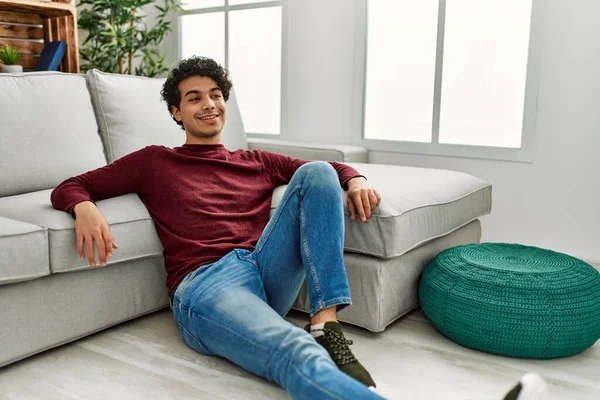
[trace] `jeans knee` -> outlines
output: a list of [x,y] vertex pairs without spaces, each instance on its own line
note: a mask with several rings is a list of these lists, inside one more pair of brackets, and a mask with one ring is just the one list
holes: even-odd
[[309,171],[313,173],[325,174],[328,173],[335,173],[335,170],[331,164],[325,161],[312,161],[302,165],[297,171]]
[[322,161],[314,161],[305,164],[300,167],[297,171],[298,174],[310,177],[309,182],[314,183],[322,182],[327,184],[336,183],[338,182],[338,176],[336,171],[330,163]]

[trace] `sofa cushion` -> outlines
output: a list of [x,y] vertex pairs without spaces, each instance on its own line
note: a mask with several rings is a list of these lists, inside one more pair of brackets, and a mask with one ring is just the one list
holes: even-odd
[[[372,219],[365,223],[358,219],[351,221],[347,206],[347,193],[343,191],[345,221],[345,250],[385,258],[397,257],[427,242],[450,233],[484,215],[491,212],[491,185],[479,179],[465,173],[443,170],[372,164],[347,163],[367,177],[370,185],[379,191],[382,197],[381,204],[372,211]],[[285,185],[276,189],[274,193],[271,208],[271,216],[283,196]]]
[[[56,210],[51,206],[50,199],[51,189],[14,196],[0,198],[0,216],[26,222],[43,227],[48,229],[49,252],[50,258],[50,269],[52,273],[65,272],[90,268],[87,259],[83,260],[79,259],[76,250],[76,236],[74,228],[74,219],[67,213]],[[119,245],[119,249],[114,251],[112,256],[109,260],[109,264],[152,256],[162,255],[162,247],[155,230],[154,225],[144,205],[135,194],[131,194],[97,202],[98,207],[109,223],[115,240]],[[96,251],[96,261],[98,261],[98,256]]]
[[0,285],[29,280],[49,275],[48,238],[47,231],[40,227],[23,222],[1,217],[0,218],[0,249],[2,249],[0,260]]
[[2,150],[0,158],[0,197],[55,187],[67,177],[79,174],[106,164],[100,139],[97,134],[97,126],[84,76],[75,74],[66,74],[55,72],[38,72],[23,74],[0,74],[0,125],[2,132],[0,136],[0,146]]
[[[125,155],[149,145],[157,144],[172,147],[181,146],[185,141],[185,133],[169,114],[166,103],[162,100],[160,95],[165,79],[151,78],[105,73],[96,70],[91,70],[87,72],[88,83],[100,132],[108,161],[111,162]],[[233,90],[228,103],[226,123],[222,133],[223,143],[227,148],[232,150],[240,148],[247,149],[247,145],[240,113]]]

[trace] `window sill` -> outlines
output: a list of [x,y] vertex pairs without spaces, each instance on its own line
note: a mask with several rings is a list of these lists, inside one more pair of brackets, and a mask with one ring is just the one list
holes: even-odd
[[396,153],[415,154],[433,156],[439,156],[480,159],[528,163],[533,163],[533,152],[531,146],[525,146],[522,148],[508,148],[477,146],[448,144],[430,143],[408,142],[393,141],[369,139],[361,139],[360,141],[353,144],[362,146],[366,148],[370,151],[376,151]]

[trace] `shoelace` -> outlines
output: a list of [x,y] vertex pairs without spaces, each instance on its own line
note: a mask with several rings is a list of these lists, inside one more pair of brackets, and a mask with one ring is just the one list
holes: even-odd
[[324,337],[327,342],[327,347],[330,351],[330,354],[333,360],[338,366],[351,363],[357,361],[357,360],[348,346],[353,344],[352,340],[346,339],[342,333],[327,328],[323,329],[325,334]]

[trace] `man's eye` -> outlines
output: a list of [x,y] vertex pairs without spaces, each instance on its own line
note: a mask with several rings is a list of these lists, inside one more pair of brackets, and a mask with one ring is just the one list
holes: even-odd
[[197,101],[200,99],[196,97],[195,98],[191,98],[190,101]]
[[218,98],[216,99],[221,98],[221,95],[217,94],[216,94],[212,96],[214,97],[212,98]]

